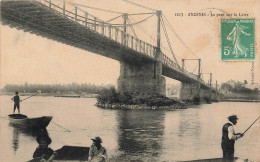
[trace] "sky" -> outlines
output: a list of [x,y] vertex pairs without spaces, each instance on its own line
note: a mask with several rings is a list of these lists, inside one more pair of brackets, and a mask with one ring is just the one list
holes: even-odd
[[[190,13],[199,13],[203,12],[210,13],[224,13],[247,13],[247,17],[240,16],[240,18],[255,18],[255,27],[256,59],[254,65],[254,74],[255,82],[259,82],[259,66],[259,41],[260,37],[259,33],[260,25],[258,20],[260,19],[260,0],[254,0],[245,1],[239,0],[200,0],[137,0],[131,1],[157,10],[161,10],[173,28],[176,33],[175,34],[168,29],[168,32],[174,53],[179,63],[181,63],[181,59],[197,58],[201,58],[201,63],[202,73],[213,73],[213,82],[223,83],[231,79],[239,81],[247,80],[250,84],[251,80],[251,74],[252,62],[246,61],[240,61],[226,62],[220,60],[220,19],[228,17],[192,16],[186,16]],[[2,25],[0,27],[1,32],[0,71],[1,76],[0,81],[0,89],[7,84],[22,84],[26,82],[33,84],[63,84],[75,82],[78,83],[92,83],[97,85],[106,84],[112,84],[116,85],[120,70],[119,62],[99,55],[38,36]],[[125,13],[137,13],[152,12],[149,10],[135,6],[122,0],[75,0],[70,2],[76,3],[93,7]],[[139,25],[156,40],[156,16]],[[110,19],[119,15],[111,13],[99,11],[83,7],[81,8],[104,20]],[[196,70],[196,61],[187,61],[187,70],[191,72]],[[136,27],[136,33],[141,39],[153,41],[146,35]],[[148,16],[131,17],[136,21],[143,19]],[[164,36],[162,36],[162,42],[163,46],[168,46]],[[167,84],[175,83],[177,82],[167,77]],[[203,76],[207,83],[209,75],[205,74]],[[184,16],[176,16],[175,13],[184,13]],[[124,22],[119,19],[117,23]],[[189,50],[183,45],[184,43],[189,49]],[[58,0],[52,0],[56,1],[61,4]],[[168,55],[172,60],[172,56]]]

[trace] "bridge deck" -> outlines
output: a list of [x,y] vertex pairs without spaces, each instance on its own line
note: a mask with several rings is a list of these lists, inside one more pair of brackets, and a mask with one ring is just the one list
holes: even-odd
[[[37,1],[26,0],[20,1],[9,1],[1,0],[1,20],[3,25],[8,25],[12,27],[56,41],[72,46],[110,58],[120,61],[134,62],[136,64],[141,64],[145,62],[155,62],[155,47],[144,42],[127,34],[124,34],[116,28],[111,28],[111,26],[102,24],[98,26],[101,31],[97,29],[96,23],[90,22],[84,24],[80,19],[77,19],[77,15],[70,12],[70,16],[64,12],[58,10]],[[166,55],[163,54],[163,75],[184,82],[198,82],[197,76],[182,69],[172,62]],[[211,88],[209,85],[205,84],[203,80],[199,80],[202,88]],[[74,15],[76,19],[72,19]]]

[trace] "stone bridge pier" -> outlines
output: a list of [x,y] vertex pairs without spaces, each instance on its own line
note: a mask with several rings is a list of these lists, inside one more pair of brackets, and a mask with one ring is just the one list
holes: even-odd
[[199,88],[201,87],[198,88],[199,85],[196,83],[187,83],[183,82],[181,83],[180,94],[180,100],[193,100],[195,97],[199,97],[200,95],[200,90]]
[[196,83],[186,83],[182,82],[181,84],[180,95],[180,100],[194,100],[195,97],[200,97],[200,101],[211,101],[212,99],[216,99],[216,93],[211,90],[212,89],[202,88],[200,85]]
[[118,81],[118,92],[137,92],[155,94],[155,93],[160,94],[165,96],[166,94],[166,82],[165,77],[161,75],[162,73],[162,66],[161,55],[159,54],[155,61],[150,61],[142,62],[138,63],[129,61],[121,61],[120,64],[120,75]]
[[209,89],[201,89],[200,94],[201,100],[207,101],[207,102],[212,100],[212,91]]

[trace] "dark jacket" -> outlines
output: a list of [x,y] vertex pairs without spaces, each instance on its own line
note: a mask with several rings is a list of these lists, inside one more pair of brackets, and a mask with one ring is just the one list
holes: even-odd
[[222,131],[222,147],[229,148],[234,148],[235,140],[231,139],[231,141],[228,137],[228,127],[233,125],[229,123],[227,123],[223,126]]
[[19,96],[15,96],[14,95],[13,100],[15,104],[19,104],[20,100]]

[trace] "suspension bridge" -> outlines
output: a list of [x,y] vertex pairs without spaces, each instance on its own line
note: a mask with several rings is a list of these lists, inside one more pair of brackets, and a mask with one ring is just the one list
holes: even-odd
[[[201,97],[205,96],[213,98],[217,97],[217,91],[215,87],[212,87],[212,75],[210,72],[210,79],[207,83],[202,79],[201,66],[201,59],[191,59],[198,61],[198,70],[195,74],[185,69],[185,60],[189,59],[182,59],[182,65],[179,64],[173,51],[167,30],[167,26],[172,32],[175,32],[173,28],[167,19],[161,11],[148,8],[152,12],[142,13],[122,13],[88,6],[59,0],[21,0],[17,1],[1,0],[1,23],[20,30],[34,34],[78,48],[119,61],[120,63],[120,75],[118,81],[118,91],[140,91],[150,93],[166,94],[166,85],[165,76],[177,80],[181,82],[181,92],[180,97],[184,100],[191,99],[197,96]],[[147,41],[138,37],[134,27],[152,18],[156,16],[156,32],[154,41]],[[120,15],[105,21],[90,13],[89,9],[115,13]],[[142,15],[146,16],[144,19],[134,22],[131,16]],[[161,41],[162,34],[162,30],[169,48],[167,50]],[[123,18],[122,23],[114,23],[115,19]],[[192,53],[190,49],[181,41],[184,45]],[[153,36],[147,35],[151,38]],[[142,32],[145,32],[145,28]]]

